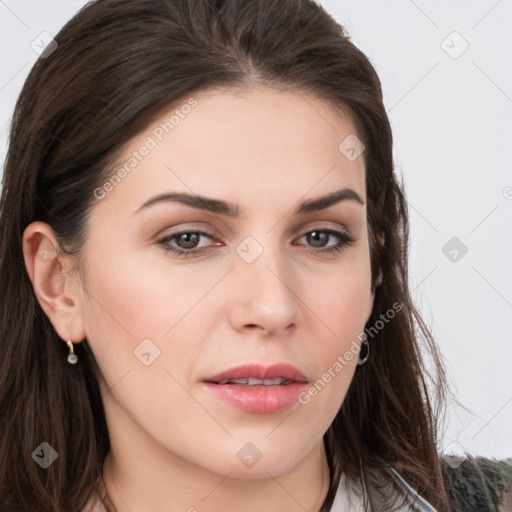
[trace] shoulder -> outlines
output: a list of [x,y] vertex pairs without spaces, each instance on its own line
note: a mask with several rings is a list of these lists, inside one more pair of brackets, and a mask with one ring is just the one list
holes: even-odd
[[402,488],[409,499],[409,504],[401,503],[395,511],[406,512],[438,512],[436,508],[435,508],[424,498],[407,482],[404,479],[394,468],[388,468],[388,472]]
[[[464,460],[457,459],[444,456],[440,458],[444,483],[450,504],[456,510],[474,511],[493,510],[497,512],[512,512],[512,458],[499,461],[480,457],[472,457],[468,455]],[[395,479],[413,500],[413,507],[404,506],[396,510],[435,512],[435,508],[417,493],[399,474],[396,470],[388,467],[388,472],[393,475]]]
[[[373,484],[380,489],[377,493],[368,482],[369,489],[365,490],[359,481],[354,484],[349,486],[344,474],[342,474],[335,499],[330,512],[358,512],[363,510],[363,496],[368,498],[368,494],[372,494],[372,501],[374,501],[384,510],[392,512],[438,512],[432,505],[421,496],[401,477],[397,471],[390,467],[385,470],[371,470]],[[398,493],[390,483],[391,479],[395,481],[402,492]]]
[[512,459],[499,460],[468,456],[462,462],[457,458],[444,455],[442,459],[442,468],[445,487],[451,502],[458,505],[461,509],[473,511],[486,510],[496,510],[500,512],[507,512],[512,510]]

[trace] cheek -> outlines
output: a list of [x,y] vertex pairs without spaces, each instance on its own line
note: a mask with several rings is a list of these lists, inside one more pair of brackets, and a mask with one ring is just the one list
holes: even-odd
[[[318,276],[314,280],[310,278],[304,281],[305,299],[311,311],[317,316],[319,323],[318,331],[322,338],[327,341],[329,346],[340,348],[350,339],[360,333],[363,329],[373,305],[373,297],[371,293],[370,272],[369,266],[364,265],[359,261],[346,261],[335,269],[331,268],[328,274]],[[364,261],[364,254],[361,259]]]
[[354,329],[362,329],[366,320],[368,309],[371,304],[371,295],[366,281],[357,283],[346,280],[338,284],[332,283],[323,287],[321,291],[321,312],[326,324],[330,327],[333,335],[343,337],[348,334],[352,334]]
[[198,346],[191,341],[194,335],[193,329],[184,331],[183,326],[190,325],[190,318],[194,316],[194,307],[212,283],[194,283],[191,274],[178,270],[167,272],[142,264],[135,258],[113,258],[114,249],[102,254],[98,251],[89,261],[85,287],[89,295],[83,309],[86,335],[107,382],[112,386],[129,372],[135,373],[143,370],[141,381],[146,389],[156,384],[154,375],[159,373],[161,380],[163,368],[172,368],[171,360],[178,359],[186,369],[197,357]]
[[116,339],[130,338],[130,344],[135,344],[137,339],[149,338],[161,341],[172,336],[172,331],[179,328],[181,321],[191,313],[208,290],[219,278],[214,275],[201,275],[200,280],[191,267],[154,264],[149,259],[145,260],[132,251],[133,257],[113,258],[114,249],[102,254],[98,251],[91,259],[88,272],[86,286],[92,297],[87,307],[91,317],[90,324],[101,320],[103,329],[95,329],[97,335],[108,332],[116,335]]
[[333,274],[329,280],[317,281],[318,285],[310,289],[307,296],[307,304],[316,316],[312,333],[315,344],[310,347],[311,355],[317,362],[315,381],[303,397],[303,404],[313,407],[327,416],[334,417],[341,405],[356,371],[363,331],[371,308],[373,304],[370,289],[370,272],[366,267],[357,264]]
[[139,265],[136,259],[131,260],[118,258],[107,260],[106,256],[93,262],[91,257],[90,268],[95,268],[87,274],[86,287],[89,292],[89,298],[83,311],[86,328],[86,336],[90,344],[108,388],[114,388],[111,395],[124,411],[128,413],[135,422],[157,430],[161,427],[165,433],[171,427],[178,431],[185,415],[199,416],[202,410],[190,397],[185,389],[189,372],[197,362],[203,346],[197,342],[199,325],[194,307],[213,283],[191,283],[191,276],[177,270],[168,273],[156,268],[148,269],[146,265]]

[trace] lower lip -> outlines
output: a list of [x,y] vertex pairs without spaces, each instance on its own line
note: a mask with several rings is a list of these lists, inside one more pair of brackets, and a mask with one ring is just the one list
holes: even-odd
[[298,395],[307,388],[307,383],[294,383],[286,385],[274,386],[255,385],[255,386],[232,384],[220,385],[222,384],[205,383],[206,388],[211,392],[220,398],[245,411],[250,413],[269,414],[277,413],[286,409],[298,402]]

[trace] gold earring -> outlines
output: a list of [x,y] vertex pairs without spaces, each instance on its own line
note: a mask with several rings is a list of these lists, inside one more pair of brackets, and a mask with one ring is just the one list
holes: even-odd
[[74,354],[74,351],[73,344],[71,341],[67,341],[67,344],[69,348],[69,353],[67,359],[68,363],[72,364],[76,364],[78,360],[78,358],[76,354]]

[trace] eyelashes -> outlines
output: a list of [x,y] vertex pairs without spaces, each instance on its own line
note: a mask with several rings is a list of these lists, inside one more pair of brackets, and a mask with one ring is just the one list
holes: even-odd
[[[194,247],[186,248],[182,248],[171,245],[171,241],[184,242],[193,245],[200,242],[201,236],[210,239],[215,238],[208,233],[203,231],[189,229],[173,233],[157,241],[158,244],[163,248],[165,252],[181,258],[188,258],[205,254],[207,251],[214,250],[214,246],[198,248]],[[325,234],[327,242],[332,236],[339,241],[336,245],[327,248],[310,246],[307,250],[316,254],[332,255],[341,252],[358,240],[345,232],[336,230],[329,228],[323,228],[319,227],[308,231],[299,237],[299,239],[313,234],[316,235]]]

